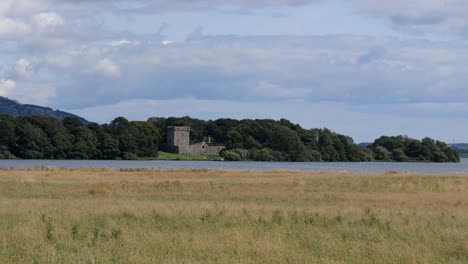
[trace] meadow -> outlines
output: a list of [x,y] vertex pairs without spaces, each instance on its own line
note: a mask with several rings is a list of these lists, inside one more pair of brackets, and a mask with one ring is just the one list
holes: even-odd
[[192,170],[135,170],[38,168],[31,170],[0,170],[0,263],[468,263],[468,175],[425,175],[389,173],[382,174],[310,173],[285,171],[255,172]]

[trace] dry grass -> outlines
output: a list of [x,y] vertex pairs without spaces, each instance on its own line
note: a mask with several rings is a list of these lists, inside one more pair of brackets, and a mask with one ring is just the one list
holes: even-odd
[[307,173],[282,171],[256,172],[165,170],[158,171],[142,170],[123,171],[87,169],[72,170],[39,168],[34,170],[0,170],[0,263],[468,263],[468,175],[361,174],[331,173]]

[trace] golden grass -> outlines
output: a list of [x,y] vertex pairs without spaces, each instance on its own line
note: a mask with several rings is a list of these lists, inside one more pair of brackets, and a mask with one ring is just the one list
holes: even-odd
[[455,174],[449,175],[314,173],[280,171],[264,172],[211,171],[205,170],[134,170],[39,168],[32,170],[0,170],[0,263],[468,263],[468,175]]

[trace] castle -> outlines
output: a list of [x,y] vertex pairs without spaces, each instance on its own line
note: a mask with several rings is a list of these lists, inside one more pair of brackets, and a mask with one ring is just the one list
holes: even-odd
[[225,148],[225,146],[211,143],[211,139],[209,136],[208,139],[196,144],[190,144],[190,127],[180,127],[174,126],[167,128],[167,150],[172,153],[190,155],[195,155],[220,156],[220,152]]

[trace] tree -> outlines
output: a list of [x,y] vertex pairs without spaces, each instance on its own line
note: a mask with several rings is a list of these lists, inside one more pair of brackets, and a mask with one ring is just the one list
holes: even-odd
[[72,147],[68,155],[71,159],[90,159],[96,156],[97,144],[97,139],[95,133],[83,124],[78,119],[74,118],[65,118],[63,121],[64,125],[68,131],[71,136]]
[[367,147],[361,149],[350,137],[336,133],[328,129],[306,129],[285,119],[278,120],[266,119],[246,119],[242,120],[224,119],[205,121],[188,117],[176,118],[151,118],[146,121],[131,121],[119,116],[109,124],[84,124],[76,118],[66,118],[62,121],[53,118],[41,116],[31,116],[15,118],[7,115],[0,115],[0,158],[57,159],[136,159],[157,157],[158,150],[164,145],[166,126],[190,126],[192,130],[192,141],[199,142],[207,136],[214,138],[216,142],[225,144],[227,148],[223,153],[226,159],[238,160],[281,161],[369,161],[377,160],[386,161],[415,161],[460,162],[459,155],[445,143],[428,138],[420,141],[403,136],[390,137],[383,136]]
[[399,136],[395,137],[382,137],[378,139],[371,145],[368,148],[374,151],[376,160],[394,160],[402,162],[411,161],[422,161],[445,162],[458,162],[460,161],[458,153],[452,149],[447,144],[426,137],[421,141],[403,136]]
[[16,119],[9,115],[1,114],[0,117],[0,146],[4,146],[4,148],[9,150],[15,146],[16,140],[15,132],[16,130]]
[[102,160],[110,160],[121,159],[121,153],[119,147],[119,142],[117,138],[112,134],[106,131],[107,125],[101,126],[97,124],[91,124],[87,126],[94,134],[97,140],[96,153],[94,158]]
[[288,156],[288,161],[310,161],[310,156],[309,156],[306,148],[300,139],[296,132],[287,127],[282,126],[278,126],[273,129],[272,137],[269,143],[272,149],[280,151]]
[[13,159],[17,158],[10,152],[15,148],[16,141],[16,137],[15,133],[16,129],[16,119],[8,115],[0,114],[0,159]]
[[375,147],[375,151],[374,149],[375,155],[375,159],[381,161],[390,161],[391,159],[391,152],[386,149],[385,147],[378,145],[380,146]]
[[112,121],[109,127],[113,134],[115,135],[119,142],[119,149],[121,153],[121,158],[126,159],[137,154],[134,153],[137,151],[137,144],[136,137],[138,133],[138,129],[133,125],[129,121],[123,117],[118,117]]
[[33,125],[26,120],[21,118],[18,123],[16,134],[18,138],[13,154],[18,157],[25,159],[43,159],[44,157],[45,150],[51,146],[50,142],[46,134],[42,129]]
[[405,162],[409,161],[409,159],[405,154],[405,152],[401,149],[399,148],[392,151],[392,155],[394,160],[400,162]]
[[226,145],[227,149],[232,149],[243,148],[243,141],[242,143],[243,138],[241,134],[238,131],[234,130],[229,130],[231,131],[227,132],[226,139]]
[[50,159],[64,159],[68,158],[69,154],[72,149],[72,138],[70,134],[68,134],[67,130],[64,125],[61,121],[55,118],[51,117],[41,116],[36,115],[34,116],[30,116],[24,117],[25,120],[38,127],[42,129],[47,136],[50,141],[51,145],[50,147],[44,150],[44,157]]
[[135,153],[139,157],[158,157],[158,147],[160,139],[160,134],[159,130],[156,126],[149,122],[131,122],[131,124],[137,128],[138,132],[136,130],[135,133],[137,133],[135,138],[137,147]]

